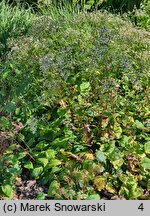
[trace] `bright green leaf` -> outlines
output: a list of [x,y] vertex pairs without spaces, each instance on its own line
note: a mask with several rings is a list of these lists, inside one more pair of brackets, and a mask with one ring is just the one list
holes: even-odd
[[27,161],[26,163],[25,161],[24,167],[27,169],[33,169],[33,163],[31,161]]
[[48,161],[48,159],[46,158],[39,158],[38,157],[37,162],[41,164],[45,167],[47,165]]
[[49,196],[53,196],[54,194],[55,192],[56,194],[58,189],[59,191],[60,183],[55,180],[53,181],[52,181],[50,185],[48,190],[48,194]]
[[45,194],[42,192],[37,195],[37,200],[44,200],[45,198]]
[[52,159],[46,166],[45,168],[48,169],[54,167],[55,167],[61,164],[61,161],[56,159]]
[[42,166],[34,168],[31,174],[32,177],[34,178],[38,178],[43,171],[43,167]]
[[51,159],[55,158],[56,152],[56,151],[52,149],[48,149],[46,152],[46,157],[47,159]]
[[27,154],[26,152],[19,152],[17,156],[18,159],[20,159],[24,158]]
[[147,142],[146,142],[144,146],[145,152],[145,153],[150,154],[150,141],[149,141]]
[[149,170],[150,170],[150,159],[148,157],[144,157],[143,159],[142,157],[141,164],[141,165],[144,169]]
[[94,194],[89,196],[85,199],[88,200],[100,200],[100,198],[99,194]]
[[12,198],[13,194],[13,190],[12,186],[8,184],[5,184],[1,186],[3,192],[7,197]]
[[141,121],[136,120],[133,125],[133,127],[141,130],[145,128],[143,124],[144,123],[139,122]]
[[81,92],[84,92],[82,93],[89,91],[90,89],[90,83],[88,82],[83,82],[80,86]]

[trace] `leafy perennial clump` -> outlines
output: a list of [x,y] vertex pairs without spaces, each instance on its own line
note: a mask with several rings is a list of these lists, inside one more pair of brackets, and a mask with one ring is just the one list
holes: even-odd
[[[32,28],[30,28],[26,37],[11,41],[12,50],[7,61],[2,67],[2,84],[7,83],[7,88],[3,89],[5,95],[9,95],[9,101],[3,101],[3,112],[9,112],[10,105],[14,105],[11,110],[13,121],[19,121],[23,123],[24,127],[17,137],[15,144],[20,143],[16,156],[20,155],[16,169],[20,172],[27,172],[29,177],[37,180],[44,187],[48,188],[48,197],[55,199],[100,199],[104,198],[111,199],[149,199],[150,183],[149,179],[150,163],[150,140],[149,136],[150,126],[150,114],[149,61],[150,33],[133,28],[131,24],[121,20],[121,18],[104,13],[82,13],[74,16],[69,20],[64,18],[57,20],[52,20],[48,17],[35,19]],[[4,156],[12,157],[9,147]],[[2,178],[3,182],[1,186],[3,193],[7,196],[4,188],[5,182]]]

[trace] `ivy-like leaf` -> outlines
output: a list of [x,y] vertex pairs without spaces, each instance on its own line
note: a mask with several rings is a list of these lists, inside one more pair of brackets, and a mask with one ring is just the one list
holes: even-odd
[[89,196],[85,199],[88,200],[100,200],[100,198],[99,194],[94,194]]
[[136,120],[133,125],[133,127],[138,129],[141,130],[145,128],[143,124],[144,123],[139,122],[141,121]]
[[148,157],[144,157],[143,159],[142,157],[141,164],[141,165],[144,169],[149,170],[150,170],[150,159]]
[[24,163],[24,167],[27,169],[33,169],[33,163],[31,161],[27,161]]
[[50,168],[59,166],[61,163],[61,161],[56,159],[52,159],[46,166],[45,169],[49,169]]
[[2,191],[7,197],[11,199],[13,196],[13,190],[12,186],[8,184],[5,184],[1,186],[2,190]]
[[149,141],[147,142],[146,142],[144,146],[145,152],[146,154],[150,154],[150,141]]
[[34,168],[32,172],[31,171],[31,176],[34,178],[38,178],[43,171],[43,167],[41,166],[39,167]]
[[51,196],[53,196],[56,192],[57,194],[57,190],[59,190],[60,184],[58,181],[54,180],[55,181],[52,181],[49,187],[48,191],[48,195]]
[[48,159],[46,158],[39,158],[38,157],[37,162],[41,164],[45,167],[47,165],[48,161]]

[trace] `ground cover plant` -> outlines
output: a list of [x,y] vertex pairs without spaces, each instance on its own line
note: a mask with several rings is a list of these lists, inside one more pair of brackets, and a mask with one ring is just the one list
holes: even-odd
[[124,20],[119,16],[110,14],[106,12],[92,12],[64,13],[60,10],[54,15],[30,16],[32,21],[28,26],[26,31],[14,37],[10,37],[6,45],[10,48],[5,54],[5,58],[1,57],[0,74],[0,131],[1,147],[0,170],[0,189],[1,199],[14,199],[15,195],[20,193],[17,186],[23,178],[37,182],[40,188],[31,199],[76,199],[80,200],[119,199],[150,199],[150,138],[149,134],[150,130],[150,60],[150,33],[144,29],[134,27],[129,20]]

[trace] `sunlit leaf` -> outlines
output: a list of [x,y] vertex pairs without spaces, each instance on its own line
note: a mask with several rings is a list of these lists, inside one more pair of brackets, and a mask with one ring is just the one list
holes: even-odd
[[47,160],[48,159],[52,159],[55,158],[56,152],[56,151],[52,149],[48,149],[45,153],[46,155]]
[[144,146],[145,152],[146,154],[150,154],[150,141],[149,141],[147,142],[146,142]]
[[33,178],[38,178],[43,171],[43,167],[41,166],[39,167],[37,167],[32,170],[31,175]]
[[42,192],[38,194],[36,198],[38,199],[36,200],[45,200],[45,194]]
[[61,161],[57,159],[53,159],[46,165],[45,169],[47,169],[58,166],[61,164]]
[[49,187],[48,191],[48,195],[51,196],[53,196],[56,192],[57,194],[57,191],[59,188],[60,187],[60,183],[58,181],[54,180],[55,181],[52,181]]
[[80,85],[81,93],[85,94],[83,93],[85,93],[89,92],[90,88],[90,83],[88,82],[84,82]]
[[24,167],[27,169],[33,169],[33,163],[31,161],[27,161],[24,163]]
[[98,194],[94,194],[89,196],[85,199],[88,200],[100,200],[100,195]]
[[4,194],[11,199],[13,195],[13,189],[11,185],[7,184],[3,184],[1,187]]
[[142,157],[141,164],[141,165],[144,169],[149,170],[150,170],[150,159],[148,157],[144,157],[143,159]]
[[141,130],[145,128],[145,127],[142,122],[141,122],[137,120],[136,119],[133,125],[133,127]]
[[45,167],[47,165],[48,161],[48,159],[46,158],[39,158],[38,157],[37,162],[41,164]]

